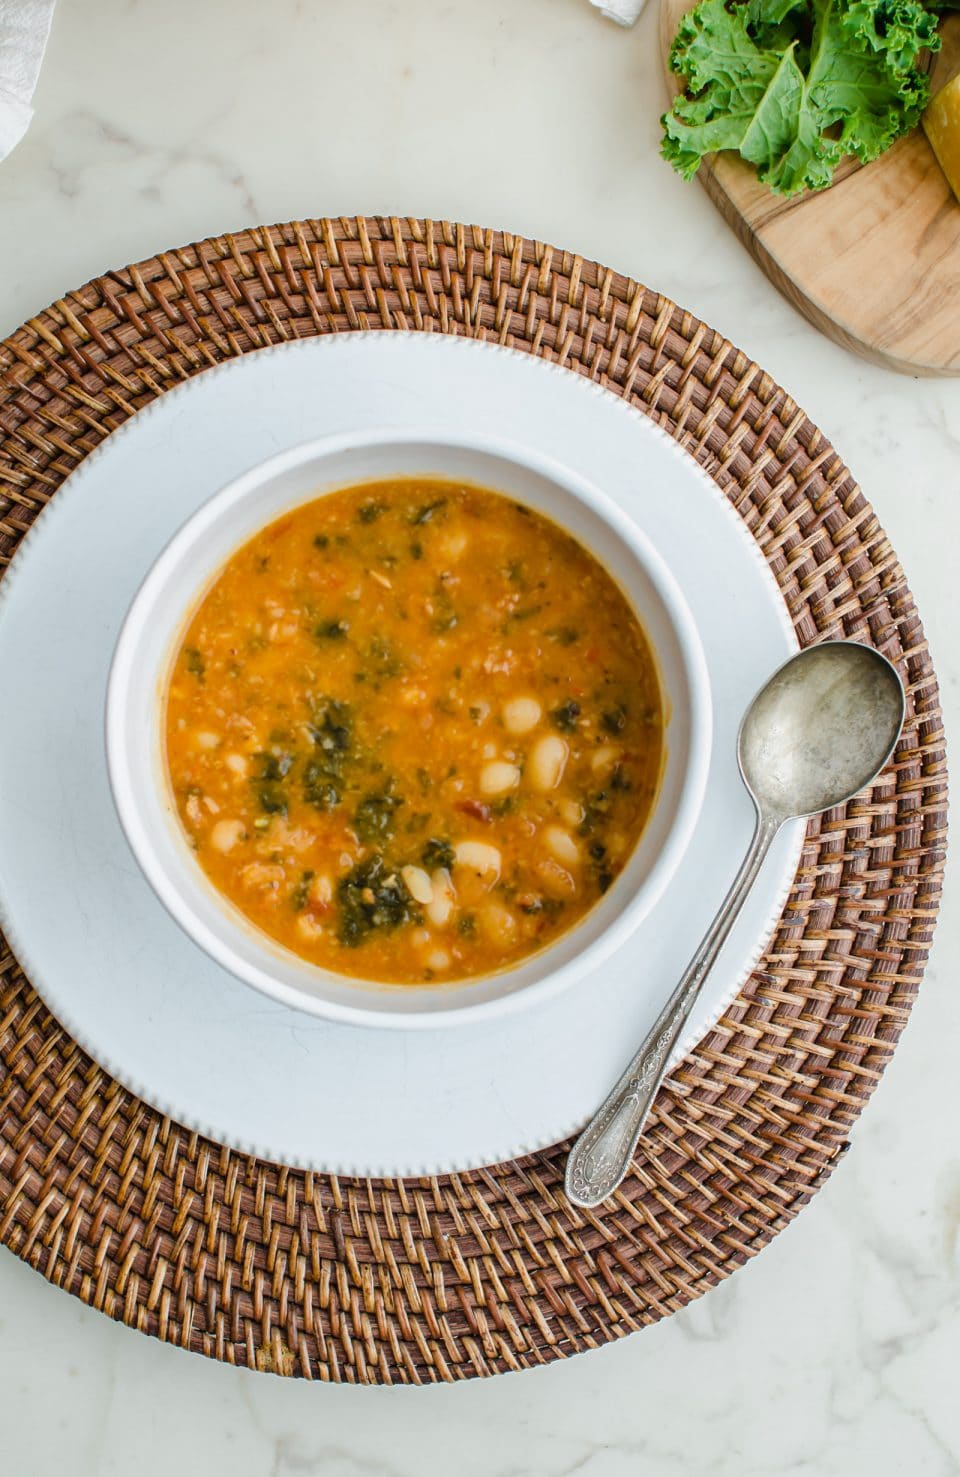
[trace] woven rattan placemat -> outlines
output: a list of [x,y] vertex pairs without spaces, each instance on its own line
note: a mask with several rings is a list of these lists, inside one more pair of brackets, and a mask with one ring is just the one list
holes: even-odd
[[674,303],[603,267],[527,239],[444,223],[355,218],[304,222],[218,238],[103,276],[58,302],[0,344],[0,556],[6,564],[32,521],[83,457],[129,416],[184,378],[231,357],[296,338],[359,329],[409,329],[488,338],[558,362],[627,398],[661,424],[711,472],[757,539],[781,587],[802,643],[839,634],[875,644],[896,663],[910,693],[907,725],[892,767],[870,793],[811,825],[795,886],[767,953],[733,1008],[662,1088],[640,1157],[618,1195],[596,1214],[572,1210],[562,1195],[563,1146],[510,1164],[438,1179],[365,1181],[302,1173],[238,1154],[179,1127],[124,1090],[81,1051],[50,1015],[5,947],[0,962],[0,1241],[49,1279],[117,1320],[218,1359],[288,1374],[364,1383],[450,1380],[531,1366],[602,1344],[670,1313],[730,1273],[788,1223],[828,1175],[896,1043],[921,977],[939,899],[945,830],[946,777],[938,689],[917,612],[894,553],[852,476],[815,426],[755,363]]

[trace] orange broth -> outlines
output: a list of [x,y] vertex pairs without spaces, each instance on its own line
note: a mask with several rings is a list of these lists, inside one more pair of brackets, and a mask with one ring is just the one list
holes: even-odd
[[499,970],[548,944],[582,918],[621,872],[650,814],[663,762],[663,714],[655,664],[641,626],[621,591],[594,557],[552,522],[493,491],[428,479],[401,479],[345,488],[305,504],[263,529],[228,560],[193,614],[173,664],[165,707],[166,760],[180,819],[206,877],[246,918],[296,955],[338,973],[397,983],[452,980]]

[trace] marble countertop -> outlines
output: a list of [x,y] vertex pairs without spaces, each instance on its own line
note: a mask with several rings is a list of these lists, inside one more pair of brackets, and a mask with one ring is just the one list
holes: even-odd
[[[901,557],[922,613],[941,680],[949,734],[960,727],[960,656],[956,639],[960,528],[960,381],[911,380],[865,364],[822,338],[768,284],[697,187],[683,185],[656,155],[661,92],[654,7],[625,32],[579,0],[373,0],[352,4],[241,0],[60,0],[29,135],[0,169],[0,334],[86,278],[168,247],[261,221],[353,212],[429,215],[496,225],[561,244],[620,268],[687,305],[758,359],[821,425],[857,474]],[[954,1043],[960,1038],[960,905],[949,879],[936,947],[907,1032],[834,1177],[792,1226],[753,1262],[684,1312],[618,1344],[538,1372],[424,1391],[322,1388],[229,1369],[148,1340],[87,1310],[0,1250],[0,1415],[4,1469],[26,1477],[231,1472],[234,1477],[449,1477],[613,1477],[649,1473],[661,1477],[888,1477],[960,1473],[960,1164]]]

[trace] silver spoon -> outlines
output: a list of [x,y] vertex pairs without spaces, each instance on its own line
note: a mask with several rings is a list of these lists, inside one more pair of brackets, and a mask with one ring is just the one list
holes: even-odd
[[806,648],[778,670],[753,700],[741,724],[738,740],[740,773],[756,807],[756,826],[746,857],[714,921],[637,1054],[573,1146],[566,1165],[565,1190],[570,1201],[581,1207],[597,1206],[615,1190],[625,1176],[667,1063],[704,983],[757,876],[774,837],[787,820],[811,816],[843,803],[873,781],[894,752],[905,715],[905,692],[895,668],[876,650],[853,642],[828,642]]

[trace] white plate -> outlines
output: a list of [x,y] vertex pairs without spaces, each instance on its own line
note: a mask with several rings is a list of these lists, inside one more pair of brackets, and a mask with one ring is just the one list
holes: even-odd
[[[519,352],[440,335],[372,333],[322,338],[252,354],[194,378],[137,415],[84,462],[31,530],[0,588],[0,658],[6,718],[0,729],[0,921],[19,959],[46,1002],[81,1045],[118,1079],[166,1114],[229,1145],[293,1165],[362,1176],[434,1173],[479,1166],[544,1147],[574,1131],[598,1103],[661,1006],[726,890],[749,840],[753,812],[736,772],[735,737],[741,713],[759,685],[797,646],[775,582],[753,540],[714,484],[676,444],[641,414],[585,379]],[[714,755],[704,806],[693,843],[660,902],[616,958],[568,993],[479,1026],[422,1032],[345,1027],[274,1005],[224,972],[182,934],[145,883],[122,836],[107,786],[102,727],[108,666],[123,617],[144,575],[173,532],[215,489],[278,450],[336,431],[424,425],[492,433],[550,454],[600,485],[629,512],[676,573],[700,632],[714,690]],[[715,1022],[758,957],[783,905],[798,858],[804,827],[799,822],[783,831],[711,977],[679,1057]]]

